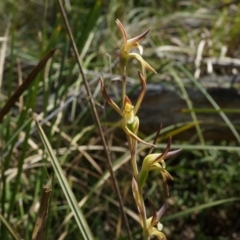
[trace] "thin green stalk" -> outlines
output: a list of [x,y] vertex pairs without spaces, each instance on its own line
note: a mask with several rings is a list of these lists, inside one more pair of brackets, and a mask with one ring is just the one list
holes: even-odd
[[[8,231],[12,238],[10,239],[16,240],[20,240],[22,239],[18,234],[13,228],[11,225],[11,223],[5,219],[5,218],[1,213],[0,215],[0,219],[1,225],[3,225]],[[4,237],[4,239],[7,239],[7,237]],[[2,233],[1,231],[1,236],[3,236]]]
[[122,77],[122,106],[124,106],[124,101],[126,94],[126,68],[125,66],[123,70],[121,67]]
[[[140,210],[139,214],[141,214],[141,218],[143,223],[143,238],[144,240],[148,240],[149,239],[148,232],[147,223],[147,219],[146,210],[144,202],[142,188],[140,187],[139,180],[139,173],[137,165],[136,157],[137,149],[137,144],[136,140],[132,139],[131,138],[130,136],[126,135],[128,140],[130,153],[131,153],[131,165],[132,163],[133,174],[136,180],[138,185],[138,189],[140,198],[140,202],[141,206],[140,205]],[[136,134],[135,131],[134,133]]]
[[[240,151],[239,146],[227,146],[213,145],[209,145],[203,146],[199,145],[181,144],[172,144],[171,147],[175,149],[179,149],[191,151],[196,150],[203,150],[212,151],[210,150],[217,151],[226,151],[233,152],[231,151],[238,152]],[[157,144],[156,147],[164,149],[165,145],[166,144]]]
[[138,177],[138,168],[136,162],[136,148],[135,146],[132,150],[132,146],[133,140],[129,137],[131,136],[125,135],[127,136],[128,144],[131,155],[131,163],[133,171],[133,174],[136,180]]
[[[18,188],[21,181],[21,178],[24,161],[26,154],[28,145],[28,141],[30,134],[31,127],[31,123],[28,123],[28,124],[25,130],[25,138],[24,142],[22,146],[22,153],[20,157],[19,156],[18,165],[17,169],[18,167],[17,175],[15,179],[14,186],[13,186],[11,198],[8,211],[8,220],[9,220],[11,215],[13,212],[13,210],[16,199]],[[26,114],[22,113],[22,117],[24,114],[26,117]],[[20,119],[20,123],[21,121],[23,119]]]
[[238,109],[226,108],[216,109],[212,108],[208,108],[200,109],[201,108],[185,109],[184,108],[180,111],[183,113],[195,112],[196,113],[204,113],[202,114],[207,113],[205,114],[212,113],[219,113],[221,112],[226,113],[230,113],[239,114],[240,112],[240,110]]
[[[139,193],[141,206],[142,213],[141,211],[143,223],[143,240],[148,240],[149,238],[147,225],[147,221],[146,210],[143,197],[142,193],[142,189],[140,187],[137,189],[141,189],[138,191],[140,191]],[[139,187],[139,184],[137,180],[138,185]]]
[[[171,68],[170,66],[169,71],[177,83],[182,92],[186,102],[189,109],[193,109],[193,106],[188,96],[188,94],[182,82],[179,77],[176,73],[173,68]],[[199,123],[198,125],[198,120],[196,115],[194,111],[193,113],[191,110],[191,116],[193,120],[196,124],[195,126],[200,142],[202,146],[206,145],[201,130]]]
[[142,212],[140,212],[143,224],[143,239],[145,240],[149,239],[148,233],[147,222],[146,210],[144,202],[142,189],[140,186],[139,181],[139,177],[137,165],[136,158],[136,152],[137,146],[136,141],[134,140],[132,141],[135,141],[132,146],[130,144],[131,152],[131,160],[133,168],[134,176],[137,181],[139,194],[140,198],[140,205],[141,203],[140,210]]

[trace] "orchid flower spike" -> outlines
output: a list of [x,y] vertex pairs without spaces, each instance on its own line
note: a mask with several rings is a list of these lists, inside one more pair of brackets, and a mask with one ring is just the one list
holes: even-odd
[[[129,39],[127,39],[126,31],[125,30],[121,22],[120,22],[117,18],[116,23],[122,34],[123,38],[123,43],[120,50],[120,62],[121,70],[124,72],[129,58],[131,57],[136,59],[141,63],[143,76],[146,77],[146,69],[147,69],[155,73],[157,72],[142,58],[143,48],[139,43],[139,41],[145,37],[148,33],[151,30],[148,30],[136,37]],[[131,51],[134,47],[135,48],[139,49],[139,53],[141,54],[135,53],[131,53]]]

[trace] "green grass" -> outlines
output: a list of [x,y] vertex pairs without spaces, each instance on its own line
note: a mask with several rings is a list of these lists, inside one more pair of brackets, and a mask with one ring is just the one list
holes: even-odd
[[[130,36],[135,36],[147,29],[151,29],[147,39],[143,41],[145,58],[159,73],[155,75],[149,74],[149,81],[173,89],[187,101],[188,111],[193,120],[187,123],[179,121],[178,125],[163,127],[157,145],[158,151],[164,148],[168,136],[173,135],[172,149],[182,148],[182,152],[176,158],[167,160],[167,169],[175,179],[169,183],[170,193],[169,206],[162,220],[164,227],[163,231],[169,239],[236,239],[240,238],[238,213],[240,209],[239,194],[240,149],[239,122],[234,123],[229,120],[228,109],[234,114],[239,114],[237,109],[231,108],[221,109],[206,91],[210,83],[200,81],[196,72],[199,68],[200,77],[207,76],[217,79],[224,75],[232,76],[237,66],[213,65],[213,71],[209,74],[205,60],[219,58],[226,50],[224,62],[238,60],[240,51],[239,38],[239,17],[240,5],[236,3],[219,5],[219,1],[159,1],[122,1],[73,1],[65,7],[69,22],[80,56],[109,147],[113,166],[122,196],[133,239],[141,239],[141,231],[131,189],[131,173],[125,137],[118,134],[117,122],[107,122],[112,113],[106,108],[100,91],[99,76],[102,75],[110,93],[120,96],[116,82],[111,80],[119,76],[118,51],[122,40],[114,19],[121,19]],[[90,231],[95,239],[128,239],[125,225],[120,215],[118,199],[115,192],[107,164],[103,146],[97,127],[94,123],[88,99],[62,18],[56,1],[12,1],[6,0],[0,2],[0,54],[0,74],[0,108],[2,108],[18,87],[48,51],[56,49],[53,56],[0,123],[0,222],[0,239],[31,239],[38,213],[43,187],[52,179],[52,189],[45,231],[45,239],[92,239]],[[191,111],[195,107],[185,88],[198,88],[206,100],[210,102],[212,111],[222,117],[222,122],[215,123],[224,125],[233,136],[231,141],[223,140],[216,142],[205,138],[203,133],[208,123],[202,124],[198,111]],[[159,174],[151,173],[145,191],[146,196],[150,196],[159,209],[166,199]],[[49,143],[43,142],[32,117],[32,111],[41,126]],[[190,128],[194,133],[188,141],[173,140],[181,132],[188,132]],[[140,162],[148,151],[145,146],[139,145]],[[139,84],[137,80],[137,72],[133,70],[130,74],[135,85]],[[194,63],[198,52],[202,58],[198,67]],[[231,82],[215,82],[229,89]],[[60,164],[52,166],[46,147],[51,154],[52,160]],[[200,41],[205,41],[201,55],[199,47]],[[233,86],[239,93],[239,82],[234,82]],[[130,62],[133,69],[141,68],[134,62]],[[146,136],[142,133],[146,140],[152,140],[155,135]],[[201,109],[206,115],[211,113],[210,109]],[[4,35],[8,40],[4,46]],[[76,207],[76,200],[79,204],[80,210]]]

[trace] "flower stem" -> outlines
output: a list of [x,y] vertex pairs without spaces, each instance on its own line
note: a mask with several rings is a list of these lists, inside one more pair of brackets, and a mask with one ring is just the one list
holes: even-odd
[[122,106],[124,106],[124,101],[126,93],[126,67],[121,67],[122,82]]
[[140,207],[139,205],[140,211],[139,213],[141,216],[143,227],[143,238],[144,240],[148,240],[149,238],[148,230],[147,225],[147,221],[146,210],[143,197],[142,188],[140,187],[139,180],[139,176],[137,164],[136,157],[137,144],[136,140],[131,138],[128,136],[127,135],[129,146],[129,147],[131,154],[131,162],[133,170],[133,173],[138,185],[139,197]]

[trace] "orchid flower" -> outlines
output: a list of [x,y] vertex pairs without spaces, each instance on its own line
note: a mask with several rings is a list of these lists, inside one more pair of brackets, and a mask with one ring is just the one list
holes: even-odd
[[[141,139],[136,135],[139,125],[139,120],[137,116],[135,115],[136,113],[132,104],[130,100],[127,96],[125,96],[124,101],[124,105],[122,109],[120,109],[116,103],[110,98],[106,91],[103,80],[104,79],[100,78],[101,90],[105,99],[108,103],[122,118],[122,127],[126,134],[138,142],[151,146],[155,146],[153,144],[145,142],[145,141]],[[143,96],[141,96],[139,101],[137,101],[139,106]],[[144,88],[144,81],[142,84]],[[141,80],[142,81],[143,77]]]
[[156,209],[152,201],[149,198],[149,201],[152,207],[153,212],[153,216],[145,220],[143,216],[144,210],[141,204],[141,198],[139,189],[138,184],[135,178],[133,176],[132,181],[132,189],[135,202],[138,210],[140,223],[142,227],[147,229],[147,235],[150,236],[155,236],[160,240],[166,240],[166,239],[165,235],[161,232],[163,228],[163,226],[160,222],[160,219],[166,210],[167,206],[167,202],[164,203],[164,204],[159,211],[156,211]]
[[[125,71],[126,66],[129,58],[134,58],[138,60],[141,64],[142,68],[142,73],[145,78],[146,76],[146,69],[147,69],[155,73],[157,72],[142,58],[143,48],[139,43],[139,41],[145,37],[148,33],[151,30],[148,30],[136,37],[129,39],[127,39],[127,35],[125,30],[121,22],[120,22],[117,18],[116,23],[122,34],[123,38],[123,43],[120,50],[120,64],[122,71]],[[134,47],[135,48],[139,49],[139,53],[141,54],[135,53],[131,53],[131,51]]]
[[167,147],[165,149],[162,154],[156,153],[150,154],[145,157],[143,161],[142,167],[139,175],[140,185],[140,186],[142,189],[144,185],[148,176],[149,171],[154,170],[159,170],[163,178],[163,181],[166,194],[169,196],[169,192],[167,182],[168,178],[169,180],[173,180],[172,176],[165,169],[166,165],[164,160],[171,157],[176,155],[177,154],[181,151],[181,149],[173,151],[169,151],[171,146],[171,136],[168,141]]
[[[162,216],[166,210],[167,206],[167,202],[164,203],[164,204],[158,212],[157,213],[154,205],[153,202],[149,199],[151,205],[153,210],[153,217],[148,218],[147,220],[147,224],[149,235],[150,236],[155,236],[160,240],[166,240],[166,239],[165,235],[161,232],[163,228],[163,226],[160,222],[160,220]],[[158,227],[155,227],[156,226]]]

